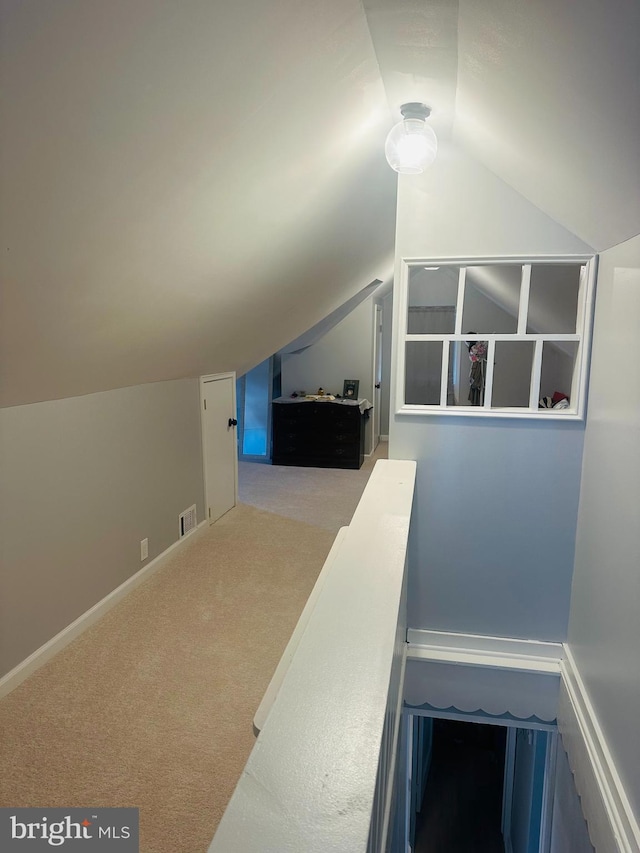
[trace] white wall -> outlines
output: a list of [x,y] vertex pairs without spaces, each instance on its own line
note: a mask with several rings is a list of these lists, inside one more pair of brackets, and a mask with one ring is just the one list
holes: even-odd
[[583,815],[579,799],[565,750],[559,741],[557,753],[551,841],[551,853],[593,853],[593,847],[590,841],[586,822]]
[[569,631],[569,644],[636,816],[640,816],[640,739],[637,734],[640,711],[640,681],[638,661],[640,646],[640,619],[637,612],[640,599],[640,526],[637,519],[640,502],[640,388],[637,351],[640,338],[640,235],[600,255],[589,400]]
[[[417,488],[410,546],[409,623],[412,627],[557,641],[566,638],[580,477],[583,434],[583,424],[393,415],[390,426],[390,456],[418,460]],[[587,253],[590,248],[539,211],[488,171],[453,150],[444,151],[430,171],[417,178],[400,176],[396,257],[426,258]]]
[[[373,404],[373,300],[368,298],[316,343],[299,354],[288,354],[282,356],[282,395],[287,396],[294,392],[315,393],[321,386],[327,393],[342,394],[344,379],[359,379],[359,397],[368,399]],[[370,433],[372,421],[366,421],[365,447],[367,453],[370,446]]]
[[6,673],[142,567],[139,541],[148,536],[150,560],[178,539],[178,514],[195,503],[200,521],[204,512],[198,379],[150,384],[84,396],[0,410],[0,456],[3,465],[0,486],[0,541],[2,545],[2,571],[0,575],[0,675]]

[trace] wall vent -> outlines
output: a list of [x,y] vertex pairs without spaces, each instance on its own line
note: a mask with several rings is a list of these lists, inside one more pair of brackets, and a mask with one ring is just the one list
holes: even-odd
[[194,530],[197,526],[196,505],[194,504],[179,515],[179,537],[181,538]]

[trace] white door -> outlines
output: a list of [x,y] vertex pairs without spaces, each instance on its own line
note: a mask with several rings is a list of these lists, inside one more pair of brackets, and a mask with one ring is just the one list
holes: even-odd
[[376,303],[374,313],[374,343],[373,362],[374,366],[373,387],[373,409],[372,442],[371,453],[375,450],[380,440],[381,408],[382,355],[382,307]]
[[206,511],[211,524],[236,504],[237,494],[237,464],[235,374],[222,374],[215,376],[201,377],[202,424]]

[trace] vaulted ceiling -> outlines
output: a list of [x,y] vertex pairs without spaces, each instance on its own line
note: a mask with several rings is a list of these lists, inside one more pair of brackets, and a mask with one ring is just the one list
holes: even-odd
[[199,0],[0,0],[2,240],[0,343],[0,401],[11,405],[221,370],[245,370],[292,340],[376,278],[387,281],[393,265],[396,179],[382,157],[384,137],[405,100],[429,102],[441,144],[461,147],[548,215],[598,251],[640,232],[640,62],[636,48],[640,26],[640,5],[634,0],[422,0],[250,0],[238,4]]

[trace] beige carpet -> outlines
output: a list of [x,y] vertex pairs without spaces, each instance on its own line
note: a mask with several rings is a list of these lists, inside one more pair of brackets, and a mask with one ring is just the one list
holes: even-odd
[[241,503],[203,534],[195,537],[172,561],[0,703],[0,806],[139,806],[142,853],[205,853],[253,745],[252,718],[332,543],[336,528],[348,523],[372,466],[361,472],[325,471],[252,465],[240,475],[245,499],[266,506],[270,491],[275,513]]
[[387,456],[388,443],[381,442],[372,456],[366,458],[360,470],[326,469],[263,465],[263,464],[239,462],[239,498],[242,502],[289,518],[308,523],[336,532],[340,527],[348,524],[356,508],[376,461]]

